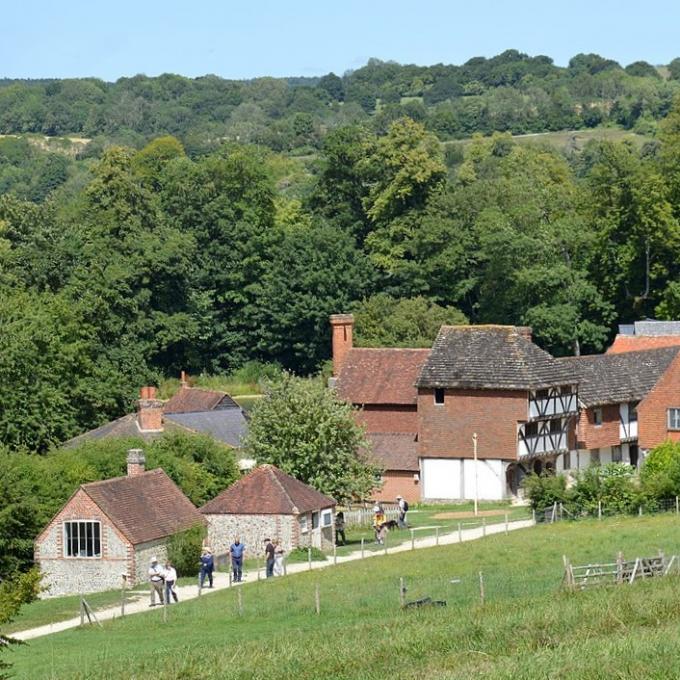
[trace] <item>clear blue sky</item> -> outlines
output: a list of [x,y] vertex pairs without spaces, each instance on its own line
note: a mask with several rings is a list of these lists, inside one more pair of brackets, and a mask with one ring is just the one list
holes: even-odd
[[661,0],[650,5],[629,0],[529,0],[278,0],[195,0],[191,1],[159,0],[38,0],[1,3],[0,77],[62,77],[95,76],[110,80],[139,73],[151,75],[170,72],[191,76],[213,73],[229,78],[247,78],[259,76],[318,75],[360,67],[370,57],[424,65],[439,63],[461,63],[473,56],[491,56],[511,47],[533,54],[547,54],[562,66],[578,52],[595,52],[626,64],[641,58],[657,65],[680,55],[680,1]]

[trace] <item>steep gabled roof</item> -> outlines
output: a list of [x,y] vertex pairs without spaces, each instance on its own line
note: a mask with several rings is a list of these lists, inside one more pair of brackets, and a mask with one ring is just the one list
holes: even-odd
[[371,445],[372,458],[387,471],[393,470],[398,471],[419,471],[419,464],[417,450],[416,433],[408,433],[380,432],[382,433],[367,433],[366,437]]
[[164,414],[172,414],[210,411],[218,409],[235,408],[239,409],[238,405],[227,393],[199,388],[182,387],[165,403],[163,408]]
[[81,488],[112,521],[115,525],[134,545],[167,537],[198,524],[204,524],[205,520],[202,515],[162,469],[156,469],[134,476],[126,476],[82,485]]
[[535,345],[514,326],[479,325],[475,326],[442,326],[429,356],[423,367],[417,382],[419,388],[507,389],[512,390],[539,389],[555,385],[572,384],[576,381],[570,365],[557,362],[552,356]]
[[651,350],[560,358],[559,362],[573,367],[579,377],[578,393],[580,402],[586,407],[640,400],[645,397],[668,367],[680,349],[680,347],[671,347]]
[[230,486],[215,498],[204,505],[199,511],[204,514],[296,514],[330,507],[336,504],[335,500],[319,492],[312,487],[298,480],[272,465],[263,465],[256,468],[250,473]]
[[607,354],[615,354],[619,353],[680,346],[680,335],[659,336],[629,335],[624,335],[618,334],[611,346],[606,351]]
[[346,355],[336,382],[337,393],[343,399],[354,404],[398,404],[405,405],[416,404],[417,400],[416,380],[423,365],[430,353],[430,349],[372,348],[352,348]]

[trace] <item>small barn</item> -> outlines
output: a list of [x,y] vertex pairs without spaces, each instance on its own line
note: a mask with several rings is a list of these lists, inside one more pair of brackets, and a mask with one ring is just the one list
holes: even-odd
[[323,494],[272,465],[261,465],[236,482],[200,509],[208,523],[209,542],[218,557],[226,554],[234,538],[238,535],[250,553],[261,554],[264,538],[279,539],[284,550],[310,546],[328,550],[334,545],[334,511],[336,503],[334,499]]
[[127,476],[81,485],[38,537],[35,543],[35,559],[44,576],[43,583],[47,587],[46,596],[96,592],[120,587],[122,576],[126,576],[128,585],[146,581],[151,556],[164,560],[166,556],[166,544],[169,537],[198,524],[206,525],[204,517],[161,468],[145,472],[145,459],[141,449],[133,449],[128,452]]

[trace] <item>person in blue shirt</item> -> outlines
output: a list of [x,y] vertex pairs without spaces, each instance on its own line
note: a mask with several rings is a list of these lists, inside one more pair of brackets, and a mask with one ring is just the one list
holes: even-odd
[[245,550],[245,544],[241,543],[238,535],[230,547],[230,554],[231,558],[234,582],[242,582],[242,572],[243,558]]
[[202,590],[207,575],[209,584],[208,588],[213,588],[213,582],[214,560],[210,548],[204,548],[200,560],[200,565],[199,586]]

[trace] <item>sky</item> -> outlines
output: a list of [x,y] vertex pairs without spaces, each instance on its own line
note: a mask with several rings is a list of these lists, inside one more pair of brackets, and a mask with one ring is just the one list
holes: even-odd
[[194,77],[211,73],[227,78],[249,78],[261,76],[313,76],[359,68],[371,57],[421,65],[440,63],[460,64],[474,56],[492,56],[509,48],[552,57],[557,65],[566,65],[570,57],[580,52],[595,52],[625,64],[641,59],[661,65],[680,55],[677,29],[680,24],[680,1],[658,0],[651,6],[629,0],[541,0],[448,0],[282,0],[220,0],[135,0],[100,2],[96,0],[31,0],[24,2],[2,2],[2,37],[0,41],[0,78],[84,77],[92,76],[110,80],[142,73],[152,76],[168,72]]

